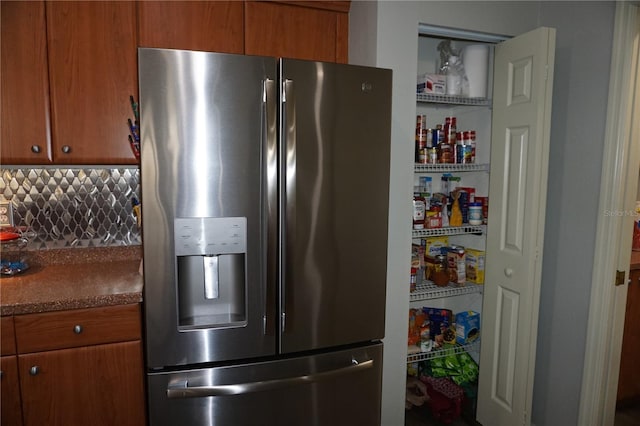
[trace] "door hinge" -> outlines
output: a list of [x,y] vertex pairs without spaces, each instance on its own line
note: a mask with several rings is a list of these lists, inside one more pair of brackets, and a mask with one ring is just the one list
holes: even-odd
[[615,286],[625,285],[625,279],[626,271],[621,271],[617,270],[616,273]]

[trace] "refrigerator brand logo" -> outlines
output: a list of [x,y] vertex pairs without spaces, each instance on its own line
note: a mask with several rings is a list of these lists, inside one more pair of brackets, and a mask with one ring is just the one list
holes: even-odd
[[361,90],[364,92],[371,92],[373,88],[373,86],[371,83],[367,82],[363,82],[361,86]]
[[603,214],[607,217],[613,217],[632,216],[640,216],[640,213],[634,210],[605,210]]

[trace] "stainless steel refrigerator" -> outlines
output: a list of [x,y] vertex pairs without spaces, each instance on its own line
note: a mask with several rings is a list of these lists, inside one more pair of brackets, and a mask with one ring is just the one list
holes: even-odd
[[142,210],[144,270],[145,343],[150,425],[159,425],[379,425],[380,419],[382,343],[384,332],[387,251],[391,95],[391,71],[367,67],[274,58],[176,50],[140,48],[139,57]]

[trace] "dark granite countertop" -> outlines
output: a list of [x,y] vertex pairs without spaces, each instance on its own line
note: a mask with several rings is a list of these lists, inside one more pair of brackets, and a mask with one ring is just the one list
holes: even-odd
[[139,271],[141,252],[140,246],[128,247],[78,248],[29,252],[29,269],[17,275],[0,278],[0,314],[3,316],[124,304],[140,303],[142,299],[143,278]]

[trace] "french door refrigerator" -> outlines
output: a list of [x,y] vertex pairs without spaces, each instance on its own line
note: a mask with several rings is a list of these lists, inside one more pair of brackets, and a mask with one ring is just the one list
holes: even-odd
[[145,340],[150,425],[379,425],[386,282],[391,98],[391,71],[367,67],[264,57],[176,50],[140,48],[139,65]]

